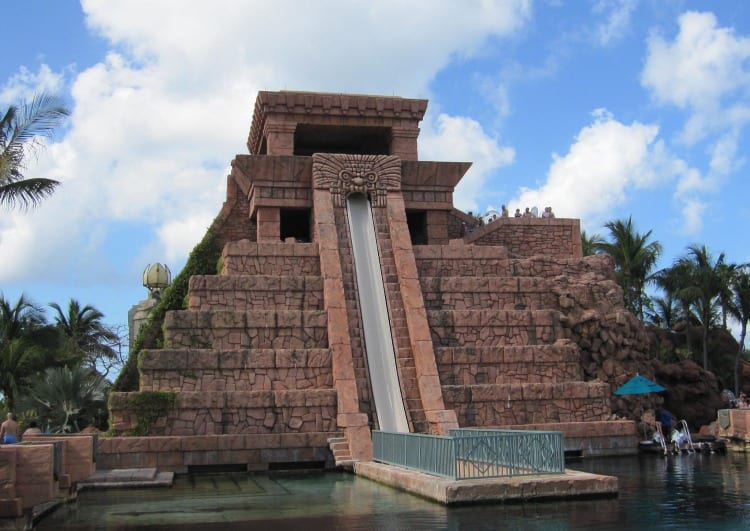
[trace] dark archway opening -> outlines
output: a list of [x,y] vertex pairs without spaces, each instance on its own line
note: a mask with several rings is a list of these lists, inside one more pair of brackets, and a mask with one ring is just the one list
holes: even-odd
[[425,245],[428,243],[427,228],[427,217],[425,211],[407,211],[406,214],[409,232],[412,245]]
[[311,213],[310,209],[282,209],[280,211],[280,235],[282,242],[287,238],[292,237],[298,242],[303,243],[307,243],[311,241]]

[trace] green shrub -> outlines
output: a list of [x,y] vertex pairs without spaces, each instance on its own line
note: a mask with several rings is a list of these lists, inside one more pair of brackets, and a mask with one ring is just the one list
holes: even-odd
[[138,390],[139,378],[137,363],[138,356],[141,350],[162,348],[164,342],[162,325],[167,311],[186,309],[189,278],[194,275],[211,275],[216,274],[216,264],[222,254],[217,235],[218,217],[208,230],[202,240],[191,252],[183,269],[173,280],[172,284],[163,292],[161,300],[152,310],[148,320],[139,333],[130,349],[130,355],[114,384],[114,391],[126,392]]

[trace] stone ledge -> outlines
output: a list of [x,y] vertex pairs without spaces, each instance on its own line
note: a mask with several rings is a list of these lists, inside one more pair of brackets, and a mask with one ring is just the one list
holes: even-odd
[[355,474],[445,505],[515,501],[534,501],[583,497],[616,496],[618,489],[618,479],[614,477],[569,470],[563,474],[467,480],[451,480],[394,466],[372,462],[359,462],[354,465]]

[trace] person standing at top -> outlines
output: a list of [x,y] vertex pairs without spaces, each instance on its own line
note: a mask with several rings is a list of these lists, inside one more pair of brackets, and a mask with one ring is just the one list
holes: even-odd
[[7,413],[7,420],[3,422],[0,426],[0,442],[3,444],[13,444],[18,442],[18,425],[16,421],[15,421],[11,412]]

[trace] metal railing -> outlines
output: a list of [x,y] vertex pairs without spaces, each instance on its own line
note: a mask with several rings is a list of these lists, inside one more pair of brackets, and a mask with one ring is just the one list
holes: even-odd
[[503,430],[458,429],[451,430],[449,436],[373,431],[374,460],[452,479],[470,479],[564,473],[564,445],[562,432]]

